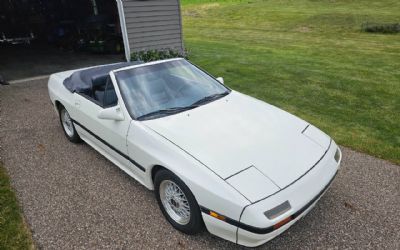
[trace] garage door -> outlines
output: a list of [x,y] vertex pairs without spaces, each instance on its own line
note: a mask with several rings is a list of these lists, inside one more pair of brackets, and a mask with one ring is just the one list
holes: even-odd
[[172,49],[183,52],[182,26],[179,0],[149,0],[145,1],[141,0],[117,0],[119,9],[122,29],[124,36],[125,50],[128,61],[132,52],[154,49],[159,50],[168,49]]

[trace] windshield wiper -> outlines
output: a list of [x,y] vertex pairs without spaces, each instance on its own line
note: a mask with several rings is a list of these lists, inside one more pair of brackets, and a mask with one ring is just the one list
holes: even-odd
[[189,105],[191,106],[183,107],[176,107],[165,109],[154,111],[138,117],[137,120],[145,120],[150,118],[154,118],[163,116],[170,115],[178,113],[192,109],[198,107],[198,105]]
[[227,91],[222,93],[207,96],[186,107],[176,107],[154,111],[138,117],[137,120],[144,120],[148,119],[161,117],[178,113],[199,107],[199,106],[210,102],[223,97],[231,93]]
[[197,101],[190,106],[196,105],[194,106],[197,106],[202,105],[213,101],[223,97],[229,94],[230,92],[227,91],[222,93],[216,94],[212,94],[214,95],[207,96]]

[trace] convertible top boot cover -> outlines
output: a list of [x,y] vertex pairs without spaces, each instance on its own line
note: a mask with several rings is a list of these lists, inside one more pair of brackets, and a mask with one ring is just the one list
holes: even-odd
[[69,77],[65,79],[63,83],[66,88],[73,93],[75,92],[89,95],[92,89],[92,79],[96,78],[100,78],[102,76],[107,76],[111,71],[122,68],[140,64],[144,62],[138,61],[133,62],[128,62],[112,64],[92,67],[90,68],[76,71]]

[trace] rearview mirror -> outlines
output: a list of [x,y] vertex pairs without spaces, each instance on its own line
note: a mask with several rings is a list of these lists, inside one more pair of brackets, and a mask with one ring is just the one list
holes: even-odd
[[118,121],[122,121],[124,120],[124,116],[119,105],[116,106],[104,109],[99,112],[98,117],[99,119],[110,120]]
[[224,84],[224,80],[223,77],[219,77],[215,79],[220,82],[222,84]]

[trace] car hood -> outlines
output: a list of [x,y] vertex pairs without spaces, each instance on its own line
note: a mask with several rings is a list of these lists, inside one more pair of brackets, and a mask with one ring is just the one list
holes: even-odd
[[232,91],[229,95],[216,101],[182,113],[152,120],[144,121],[145,125],[183,150],[205,165],[223,179],[227,179],[250,167],[254,167],[273,182],[279,188],[284,188],[304,174],[321,159],[329,146],[327,142],[327,136],[318,130],[316,130],[308,136],[303,133],[309,125],[304,121],[280,109],[248,96]]

